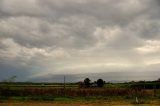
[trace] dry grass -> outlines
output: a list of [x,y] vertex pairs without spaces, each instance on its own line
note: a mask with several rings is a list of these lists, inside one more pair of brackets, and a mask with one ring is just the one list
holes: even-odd
[[0,90],[0,94],[3,96],[42,96],[40,95],[47,96],[52,96],[54,95],[56,97],[65,97],[63,96],[72,97],[85,97],[102,96],[116,96],[114,95],[123,96],[128,95],[133,96],[137,95],[138,96],[146,96],[146,94],[148,95],[151,93],[147,93],[143,90],[128,89],[122,88],[92,88],[86,89],[80,88],[82,89],[78,88],[69,88],[65,89],[61,88],[50,88],[46,89],[40,88],[29,88],[19,89],[15,89],[7,88],[9,89],[4,89]]
[[[105,101],[101,101],[92,103],[82,102],[73,102],[69,103],[61,102],[20,102],[8,101],[6,102],[0,103],[0,106],[136,106],[136,104],[133,104],[129,101],[109,101],[111,102]],[[158,100],[153,100],[155,101],[150,101],[146,104],[140,104],[137,106],[160,106],[160,101]]]

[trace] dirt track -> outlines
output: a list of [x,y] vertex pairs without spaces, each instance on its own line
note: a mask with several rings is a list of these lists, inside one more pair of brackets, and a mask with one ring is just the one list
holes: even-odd
[[[132,104],[128,102],[118,101],[120,102],[105,102],[89,103],[85,103],[77,102],[69,103],[53,102],[18,102],[8,101],[6,102],[2,102],[1,101],[0,106],[135,106],[137,105]],[[143,104],[137,106],[139,106],[159,106],[160,104],[160,102],[158,101],[153,101],[147,104]]]

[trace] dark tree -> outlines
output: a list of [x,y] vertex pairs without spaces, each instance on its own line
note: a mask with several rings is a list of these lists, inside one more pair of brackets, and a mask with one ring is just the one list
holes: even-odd
[[97,86],[99,87],[103,87],[105,83],[102,79],[98,79],[97,82]]
[[160,81],[160,78],[158,78],[157,81]]
[[91,85],[90,81],[92,81],[88,78],[86,78],[85,77],[84,82],[85,87],[90,87],[90,83]]

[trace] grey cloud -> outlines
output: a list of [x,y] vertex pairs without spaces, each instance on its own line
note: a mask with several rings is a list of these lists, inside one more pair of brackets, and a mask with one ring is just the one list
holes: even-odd
[[126,31],[125,28],[123,32],[119,34],[119,36],[112,40],[113,41],[108,42],[106,46],[107,46],[113,49],[120,50],[130,50],[136,47],[142,46],[144,44],[143,40],[139,39],[135,34],[137,33],[128,32],[126,28]]
[[131,30],[135,32],[136,36],[140,37],[144,39],[159,39],[159,35],[160,29],[159,30],[160,25],[160,21],[159,20],[145,19],[141,19],[137,21],[138,22],[131,23],[129,27],[130,29]]
[[[58,18],[61,17],[67,17],[73,15],[73,16],[76,15],[85,16],[85,15],[93,17],[97,19],[97,20],[100,24],[117,25],[123,25],[128,24],[129,21],[132,20],[138,16],[139,16],[139,14],[143,13],[143,9],[139,11],[140,10],[135,11],[133,7],[133,11],[131,7],[131,11],[129,11],[125,10],[125,6],[125,5],[121,7],[121,4],[123,4],[128,1],[126,1],[120,0],[122,1],[118,1],[112,0],[114,1],[110,1],[104,2],[106,1],[100,1],[98,2],[94,0],[92,1],[89,0],[84,3],[77,3],[74,1],[72,1],[68,0],[64,2],[56,0],[55,1],[51,1],[49,0],[45,1],[41,0],[43,1],[39,1],[41,5],[46,7],[49,12],[50,15],[54,17],[54,16]],[[124,8],[124,11],[123,9],[121,8]],[[139,0],[138,2],[140,2]],[[134,6],[134,3],[133,4]],[[117,12],[118,11],[120,12]]]
[[0,1],[1,5],[0,10],[3,16],[4,15],[6,17],[11,17],[15,16],[13,17],[24,16],[28,16],[33,17],[38,16],[36,17],[40,16],[39,17],[43,15],[44,11],[43,13],[43,9],[40,8],[37,4],[37,0],[29,0],[25,1],[17,0],[12,1],[8,0],[2,0]]
[[[46,73],[53,73],[62,74],[66,72],[70,73],[75,72],[74,69],[79,72],[90,73],[99,69],[99,73],[110,70],[115,71],[110,67],[113,65],[117,65],[114,67],[118,67],[125,69],[120,63],[126,64],[129,67],[128,72],[134,72],[135,67],[141,65],[146,67],[146,62],[150,61],[158,55],[156,51],[154,55],[141,55],[137,50],[137,48],[142,48],[149,45],[145,44],[149,40],[159,42],[160,34],[159,36],[160,17],[159,13],[160,9],[158,0],[98,0],[100,1],[94,0],[67,0],[63,1],[57,0],[29,0],[25,1],[19,0],[1,0],[0,3],[0,71],[1,79],[5,76],[9,77],[11,75],[16,74],[21,77],[19,80],[24,77],[29,79],[32,76],[44,75]],[[97,28],[100,28],[96,35]],[[152,51],[155,47],[151,47]],[[158,46],[154,44],[151,46]],[[100,66],[99,64],[105,64]],[[111,66],[105,65],[110,64]]]
[[54,47],[71,47],[84,47],[93,44],[95,40],[92,36],[92,31],[94,28],[88,29],[86,29],[92,25],[85,24],[86,20],[84,20],[83,25],[80,26],[78,23],[74,23],[75,21],[73,20],[79,21],[79,19],[67,19],[67,24],[55,23],[50,23],[45,20],[27,17],[20,17],[18,18],[10,18],[3,20],[1,20],[1,38],[11,38],[16,42],[23,46],[30,47]]

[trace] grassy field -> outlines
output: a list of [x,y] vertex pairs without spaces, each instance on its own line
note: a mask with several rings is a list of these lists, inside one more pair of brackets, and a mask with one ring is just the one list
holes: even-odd
[[53,101],[35,101],[31,100],[27,101],[9,100],[10,101],[0,101],[0,106],[58,106],[56,105],[61,106],[136,106],[134,105],[143,106],[158,106],[160,105],[160,101],[157,99],[152,100],[151,98],[151,100],[147,99],[143,99],[138,103],[136,103],[134,99],[125,99],[110,98],[92,99],[76,98],[72,99],[74,98],[55,98],[55,100]]
[[160,104],[160,92],[159,85],[154,83],[154,90],[150,83],[145,83],[146,84],[144,87],[144,83],[135,83],[134,82],[134,86],[132,83],[121,83],[115,84],[109,83],[104,86],[104,87],[100,88],[98,87],[80,88],[78,84],[66,84],[65,89],[63,84],[48,84],[36,83],[38,84],[30,83],[0,83],[0,106],[52,106],[57,105],[76,106],[74,105],[81,106],[93,106],[91,105],[96,106],[102,105],[107,106],[114,105],[125,106],[138,105],[136,104],[143,106],[159,106]]

